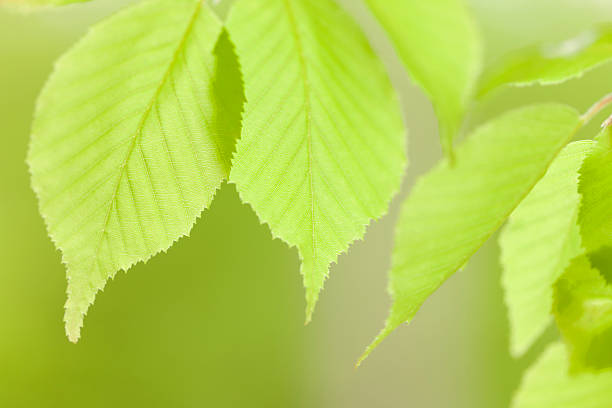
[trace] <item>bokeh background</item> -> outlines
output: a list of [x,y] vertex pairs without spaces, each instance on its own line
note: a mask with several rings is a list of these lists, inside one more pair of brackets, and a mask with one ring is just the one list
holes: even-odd
[[[409,130],[411,163],[401,195],[394,200],[388,215],[371,226],[364,241],[356,243],[335,265],[312,324],[304,328],[304,301],[296,251],[273,239],[248,206],[241,204],[233,187],[227,184],[194,229],[191,238],[182,240],[168,252],[115,278],[99,296],[87,319],[82,340],[75,346],[64,337],[62,318],[65,286],[64,269],[39,217],[25,159],[35,98],[51,70],[53,61],[83,34],[88,26],[127,4],[129,0],[98,0],[88,3],[28,15],[0,10],[0,407],[14,408],[49,407],[152,407],[310,407],[325,408],[395,407],[506,408],[523,370],[531,362],[542,343],[522,360],[513,360],[507,353],[508,328],[499,279],[498,250],[495,237],[423,307],[412,324],[395,332],[357,371],[353,367],[357,358],[383,324],[390,302],[386,292],[386,276],[393,240],[393,227],[400,199],[408,193],[416,177],[431,167],[440,156],[436,123],[430,103],[409,80],[384,36],[359,0],[340,1],[363,24],[374,46],[378,49],[400,94]],[[612,3],[608,0],[469,0],[485,37],[488,63],[515,48],[541,41],[566,38],[612,17]],[[542,101],[562,101],[583,110],[612,89],[612,67],[603,67],[577,80],[555,87],[504,90],[476,107],[470,121],[473,126],[515,106]],[[590,137],[596,132],[596,123],[579,136]],[[227,9],[230,0],[221,2],[220,13]]]

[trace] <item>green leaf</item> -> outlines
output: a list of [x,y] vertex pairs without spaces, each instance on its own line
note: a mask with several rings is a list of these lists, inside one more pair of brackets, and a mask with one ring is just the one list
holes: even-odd
[[396,328],[412,319],[427,297],[437,290],[443,282],[464,265],[469,259],[502,224],[516,207],[544,175],[552,161],[570,140],[581,124],[579,116],[573,109],[559,105],[540,105],[510,112],[481,127],[456,150],[456,166],[450,166],[448,160],[443,161],[417,182],[403,206],[397,230],[390,277],[390,291],[394,301],[386,326],[366,351],[364,358]]
[[219,39],[223,27],[214,14],[199,0],[150,0],[128,9],[94,27],[79,43],[58,61],[54,72],[39,98],[33,128],[29,161],[33,184],[51,237],[62,252],[68,271],[68,298],[65,317],[67,334],[71,341],[78,341],[84,316],[95,295],[118,270],[127,270],[133,265],[169,248],[179,238],[187,234],[204,209],[208,207],[222,181],[228,177],[232,152],[240,127],[240,113],[243,100],[237,63],[225,60],[232,51],[226,36]]
[[441,141],[444,151],[450,155],[455,137],[460,130],[464,115],[472,98],[481,69],[483,54],[481,39],[475,23],[463,0],[437,0],[417,1],[395,0],[366,0],[370,8],[389,35],[400,57],[413,80],[427,93],[431,100],[438,116]]
[[521,356],[543,332],[552,320],[553,285],[566,269],[571,260],[583,252],[580,239],[580,232],[577,221],[580,198],[578,191],[578,172],[586,156],[593,146],[591,141],[574,142],[566,147],[552,164],[545,176],[514,212],[500,237],[501,259],[503,267],[502,282],[508,307],[511,332],[510,344],[513,355]]
[[608,283],[612,283],[612,246],[607,246],[589,254],[589,259],[593,267],[601,272],[604,277]]
[[367,223],[385,214],[390,199],[399,188],[405,163],[405,131],[396,97],[384,69],[356,24],[332,0],[239,0],[234,6],[229,17],[228,28],[238,50],[245,79],[246,106],[243,131],[233,163],[231,176],[244,202],[250,203],[261,220],[269,225],[273,235],[298,248],[307,301],[307,321],[310,319],[332,262],[355,240],[363,237]]
[[557,84],[581,76],[585,73],[603,64],[612,60],[612,25],[606,25],[582,33],[574,38],[555,44],[545,44],[534,46],[515,52],[492,65],[483,75],[479,89],[479,96],[483,96],[495,89],[505,85],[524,86],[536,84],[545,85]]
[[594,269],[585,255],[574,260],[566,272],[556,285],[555,298],[555,313],[556,321],[571,354],[571,368],[574,372],[589,369],[599,369],[612,367],[612,289],[598,270]]
[[606,246],[612,246],[612,128],[607,128],[597,139],[597,143],[590,155],[586,159],[580,171],[580,178],[579,191],[582,196],[582,205],[580,210],[579,219],[584,245],[588,252],[592,252]]
[[589,373],[573,376],[568,374],[568,365],[567,356],[562,344],[557,343],[550,346],[539,359],[528,371],[524,378],[520,389],[513,401],[512,408],[609,408],[612,400],[612,371],[606,371],[597,375]]

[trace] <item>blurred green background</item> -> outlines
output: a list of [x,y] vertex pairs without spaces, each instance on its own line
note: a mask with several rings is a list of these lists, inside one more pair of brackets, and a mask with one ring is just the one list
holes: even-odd
[[[462,271],[428,301],[411,326],[400,329],[371,356],[358,371],[352,365],[382,325],[390,302],[386,292],[386,279],[399,200],[408,193],[415,177],[427,170],[440,156],[435,119],[429,102],[409,80],[380,30],[358,0],[342,0],[343,5],[361,22],[384,59],[401,96],[410,133],[410,166],[403,191],[385,218],[371,226],[365,240],[354,245],[333,269],[312,324],[304,328],[304,299],[296,252],[272,237],[247,206],[241,204],[233,187],[226,185],[195,228],[190,239],[183,239],[168,252],[110,282],[87,317],[82,340],[75,346],[64,337],[62,318],[65,286],[64,268],[39,216],[25,161],[30,122],[37,94],[51,70],[53,61],[85,32],[88,26],[132,1],[99,0],[89,3],[27,15],[0,10],[0,199],[0,407],[298,407],[337,408],[341,407],[506,408],[522,372],[537,350],[518,362],[507,355],[507,322],[499,283],[498,248],[493,238]],[[470,0],[487,44],[487,62],[515,48],[543,40],[563,39],[606,19],[612,20],[612,4],[607,0]],[[471,120],[474,125],[513,107],[540,101],[563,101],[583,110],[612,88],[612,67],[604,67],[582,78],[554,88],[535,88],[501,91],[476,108]],[[581,137],[591,137],[596,130],[596,122]]]

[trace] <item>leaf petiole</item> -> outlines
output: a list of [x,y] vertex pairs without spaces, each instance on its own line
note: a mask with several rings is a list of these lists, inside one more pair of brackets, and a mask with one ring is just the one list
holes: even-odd
[[[581,119],[584,125],[588,124],[595,116],[612,103],[612,93],[609,93],[593,105],[586,113],[581,116]],[[602,128],[606,128],[612,125],[612,115],[602,124]]]

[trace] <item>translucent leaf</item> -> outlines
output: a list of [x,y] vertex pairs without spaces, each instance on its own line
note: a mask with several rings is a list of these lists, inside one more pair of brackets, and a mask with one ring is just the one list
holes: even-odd
[[563,273],[571,260],[583,252],[577,222],[580,199],[578,192],[578,172],[586,156],[593,146],[591,140],[569,144],[555,160],[544,177],[511,216],[510,220],[500,237],[501,259],[503,267],[502,282],[508,307],[511,331],[510,344],[512,353],[516,356],[523,354],[536,339],[541,335],[552,320],[553,285]]
[[579,116],[573,109],[559,105],[540,105],[513,111],[494,120],[480,128],[456,149],[456,166],[449,166],[448,160],[443,161],[418,181],[403,206],[397,230],[390,277],[390,291],[394,301],[386,326],[368,349],[366,355],[396,328],[412,319],[425,300],[451,275],[466,264],[469,259],[502,224],[516,207],[544,175],[553,160],[574,135],[581,123]]
[[238,50],[245,79],[246,106],[243,131],[233,163],[231,177],[244,201],[251,204],[261,220],[269,225],[273,234],[299,250],[307,301],[307,320],[309,320],[331,265],[353,240],[363,237],[368,222],[385,214],[390,199],[399,188],[405,163],[405,131],[396,97],[383,68],[356,24],[332,0],[239,0],[234,6],[228,21],[228,28]]
[[594,269],[585,255],[574,260],[566,272],[556,285],[555,317],[560,330],[571,354],[571,365],[572,371],[579,371],[587,369],[599,369],[612,367],[612,289],[598,270]]
[[579,219],[584,245],[588,252],[595,251],[606,246],[612,246],[612,129],[608,127],[597,139],[597,143],[593,150],[586,159],[580,171],[580,179],[579,190],[582,197],[582,205],[580,210]]
[[96,294],[114,274],[169,248],[179,238],[187,234],[204,209],[208,207],[222,181],[228,177],[232,152],[240,127],[240,113],[243,100],[237,64],[226,36],[220,37],[222,25],[210,10],[199,0],[150,0],[128,9],[94,27],[79,43],[59,60],[38,101],[29,156],[32,180],[50,235],[62,253],[68,272],[68,298],[65,317],[67,333],[71,341],[78,340],[83,318]]
[[451,152],[454,138],[460,130],[464,114],[471,99],[481,69],[483,52],[480,38],[476,25],[463,0],[437,0],[417,1],[395,0],[367,0],[371,10],[389,35],[399,55],[414,81],[430,96],[438,117],[441,141],[447,155]]
[[505,85],[524,86],[535,84],[548,85],[557,84],[578,77],[602,64],[612,60],[612,25],[607,25],[581,33],[575,37],[557,44],[546,44],[530,47],[516,52],[494,64],[483,74],[478,94],[482,96],[497,88]]
[[567,356],[562,344],[557,343],[550,346],[540,358],[528,371],[524,378],[520,389],[513,401],[512,408],[609,408],[612,400],[612,371],[606,371],[597,375],[589,373],[573,376],[568,374],[568,365]]

